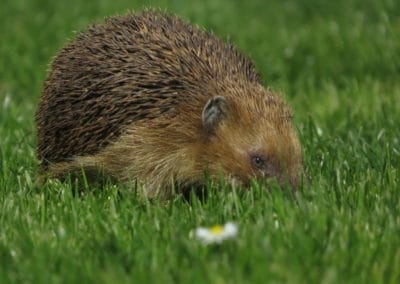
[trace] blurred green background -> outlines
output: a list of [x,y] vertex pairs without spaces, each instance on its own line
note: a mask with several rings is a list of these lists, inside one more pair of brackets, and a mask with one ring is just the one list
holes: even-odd
[[193,23],[212,31],[222,38],[228,37],[246,53],[252,57],[263,75],[266,84],[282,88],[290,95],[306,92],[308,88],[321,88],[328,83],[334,83],[336,87],[343,87],[352,82],[380,81],[389,87],[397,83],[400,63],[399,45],[400,9],[398,1],[391,0],[377,1],[368,0],[332,1],[307,0],[299,1],[240,1],[236,0],[200,1],[152,1],[92,0],[86,1],[2,0],[0,15],[1,63],[0,68],[1,90],[12,93],[19,99],[38,96],[46,68],[52,56],[70,39],[74,37],[74,31],[81,31],[89,23],[102,21],[104,17],[146,7],[158,7],[177,14]]

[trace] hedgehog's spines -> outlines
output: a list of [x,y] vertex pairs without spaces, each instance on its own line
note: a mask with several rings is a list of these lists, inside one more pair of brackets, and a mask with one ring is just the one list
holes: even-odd
[[[46,79],[36,115],[38,139],[38,157],[41,161],[41,170],[58,176],[81,167],[91,169],[99,167],[112,175],[125,181],[136,178],[148,183],[150,193],[172,179],[181,185],[200,184],[205,167],[216,173],[222,168],[230,175],[242,179],[255,173],[248,161],[249,151],[259,151],[278,160],[283,156],[295,169],[298,163],[299,145],[290,123],[290,113],[283,100],[261,86],[260,77],[252,62],[228,41],[224,42],[212,33],[190,25],[173,15],[151,9],[139,13],[108,17],[105,22],[91,25],[65,46],[53,60]],[[221,98],[216,105],[217,116],[204,111],[211,98]],[[275,165],[269,173],[279,172]]]

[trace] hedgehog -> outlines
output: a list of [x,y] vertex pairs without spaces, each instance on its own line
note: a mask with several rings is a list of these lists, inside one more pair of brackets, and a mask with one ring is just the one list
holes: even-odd
[[101,172],[129,186],[141,186],[146,196],[168,199],[176,192],[205,186],[207,179],[215,180],[221,177],[229,183],[248,188],[252,180],[276,180],[281,184],[288,184],[295,189],[302,169],[301,146],[294,126],[292,113],[282,96],[264,87],[252,61],[229,42],[225,42],[212,33],[193,26],[175,15],[153,10],[146,10],[135,14],[131,12],[107,18],[103,23],[92,24],[70,41],[53,59],[45,82],[36,113],[38,143],[39,175],[63,179],[75,172]]

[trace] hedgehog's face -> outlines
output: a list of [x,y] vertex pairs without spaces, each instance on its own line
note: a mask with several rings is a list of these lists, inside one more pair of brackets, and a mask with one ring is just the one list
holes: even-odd
[[245,106],[237,105],[221,96],[217,96],[210,100],[204,108],[202,116],[203,124],[208,140],[204,156],[207,157],[207,166],[211,174],[216,175],[222,170],[224,174],[244,185],[248,185],[251,179],[267,179],[275,178],[281,185],[289,182],[294,189],[297,185],[298,178],[302,168],[301,150],[298,138],[291,121],[290,113],[285,105],[279,98],[269,97],[270,101],[263,102],[253,106]]

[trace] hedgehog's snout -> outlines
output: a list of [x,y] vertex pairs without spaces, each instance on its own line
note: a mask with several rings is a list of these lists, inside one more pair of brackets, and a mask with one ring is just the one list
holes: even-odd
[[285,163],[277,161],[271,161],[268,166],[268,171],[262,173],[257,179],[262,181],[262,183],[265,183],[268,189],[268,184],[272,183],[276,183],[281,187],[290,187],[292,191],[296,191],[298,187],[299,181],[299,176],[301,171],[300,171],[297,166],[295,170],[284,167]]

